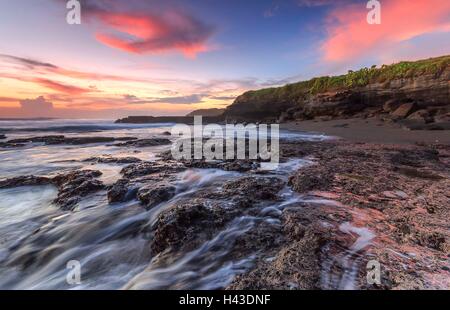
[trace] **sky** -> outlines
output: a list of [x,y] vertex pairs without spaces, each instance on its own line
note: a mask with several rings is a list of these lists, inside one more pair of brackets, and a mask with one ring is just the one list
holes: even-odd
[[66,22],[68,0],[0,0],[0,118],[25,117],[93,118],[111,119],[133,115],[184,115],[196,109],[223,108],[232,103],[237,96],[248,90],[278,86],[319,76],[341,74],[367,66],[389,64],[403,60],[413,60],[450,54],[450,0],[380,0],[381,24],[367,23],[368,0],[126,0],[81,0],[81,25],[72,25]]

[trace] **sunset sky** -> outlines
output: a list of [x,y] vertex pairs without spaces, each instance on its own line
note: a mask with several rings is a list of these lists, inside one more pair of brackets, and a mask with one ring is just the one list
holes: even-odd
[[412,60],[450,54],[450,0],[380,0],[382,16],[381,25],[369,25],[366,20],[368,0],[192,0],[88,0],[80,1],[82,9],[82,25],[69,25],[66,21],[66,0],[0,0],[0,118],[19,117],[112,118],[132,115],[183,115],[195,109],[224,107],[232,103],[235,97],[247,90],[280,85],[323,75],[339,74],[365,66],[388,64],[401,60]]

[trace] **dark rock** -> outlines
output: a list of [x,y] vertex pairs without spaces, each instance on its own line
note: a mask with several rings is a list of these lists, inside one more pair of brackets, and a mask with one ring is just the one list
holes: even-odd
[[322,269],[320,257],[320,251],[326,239],[320,232],[316,231],[312,228],[306,228],[299,239],[289,242],[277,252],[273,260],[267,261],[261,261],[254,269],[247,273],[236,277],[233,282],[227,289],[237,290],[288,289],[319,289]]
[[292,176],[290,178],[288,183],[295,192],[303,193],[314,190],[319,190],[323,191],[328,190],[331,188],[334,178],[334,174],[329,170],[317,165],[309,167],[303,168],[299,170]]
[[450,250],[450,244],[447,243],[445,235],[437,232],[432,232],[428,233],[421,233],[418,240],[420,245],[428,247],[439,251],[446,252],[448,253],[448,250]]
[[90,170],[83,170],[79,171],[74,171],[54,177],[52,181],[56,184],[59,190],[58,195],[54,202],[59,205],[64,210],[72,210],[81,199],[87,195],[98,191],[105,188],[103,183],[95,178],[99,177],[102,173],[100,171]]
[[386,112],[390,113],[395,111],[400,105],[400,104],[397,100],[393,99],[386,101],[383,105],[383,111]]
[[2,180],[0,182],[0,188],[11,188],[23,186],[32,186],[47,185],[52,183],[51,179],[46,177],[30,176],[20,176],[22,177],[18,177]]
[[141,159],[134,157],[123,157],[119,158],[115,157],[105,156],[103,157],[93,157],[83,160],[84,162],[103,163],[125,164],[137,163],[142,161]]
[[150,184],[139,189],[137,196],[138,198],[147,209],[150,209],[157,205],[161,203],[169,200],[175,196],[176,191],[176,187],[167,183],[163,182],[163,183]]
[[15,148],[24,147],[25,145],[26,144],[18,143],[1,142],[0,143],[0,148]]
[[109,189],[107,194],[109,203],[115,203],[126,202],[135,199],[137,194],[138,188],[137,186],[129,182],[129,180],[125,179],[120,179]]
[[259,168],[259,163],[254,161],[246,160],[237,160],[221,161],[217,160],[217,161],[193,160],[188,160],[183,162],[185,166],[189,168],[210,169],[221,169],[226,171],[230,171],[245,172]]
[[123,143],[116,144],[116,146],[125,147],[148,147],[155,146],[168,145],[172,143],[169,139],[161,138],[153,138],[149,139],[142,139],[138,140],[130,141]]
[[223,186],[223,191],[225,195],[234,196],[239,195],[254,200],[275,200],[278,198],[277,193],[282,189],[284,185],[284,181],[279,178],[275,177],[243,177],[236,180],[226,182]]
[[170,248],[177,249],[183,246],[191,249],[212,237],[213,233],[222,227],[230,219],[225,216],[223,209],[207,206],[205,202],[201,200],[195,200],[174,207],[166,210],[161,213],[156,224],[156,229],[154,233],[154,239],[151,247],[154,254],[160,253]]
[[20,144],[31,143],[41,143],[52,144],[63,143],[65,137],[61,135],[50,135],[52,136],[47,136],[33,137],[23,138],[10,140],[7,142],[12,144],[16,143]]
[[428,123],[433,122],[433,118],[430,114],[428,110],[424,109],[422,109],[410,114],[407,118],[408,120],[417,121],[425,123]]
[[126,178],[131,179],[151,174],[162,172],[168,172],[172,173],[186,169],[179,163],[167,161],[161,162],[142,162],[134,164],[129,165],[121,170],[121,174]]
[[122,137],[118,138],[110,137],[67,137],[60,135],[53,135],[49,136],[44,136],[32,137],[17,139],[10,140],[5,143],[13,145],[15,144],[19,146],[28,143],[43,143],[46,145],[58,145],[62,144],[75,145],[94,144],[99,143],[105,143],[117,141],[129,141],[134,140],[137,138],[127,137]]
[[407,117],[408,116],[412,113],[413,113],[416,108],[416,104],[413,102],[408,102],[410,103],[405,103],[401,105],[393,112],[391,114],[394,118],[398,118],[402,119]]
[[101,143],[105,143],[117,141],[132,141],[136,139],[137,138],[120,137],[122,138],[104,137],[77,137],[73,138],[65,138],[63,144],[77,145],[90,144]]
[[167,131],[164,132],[160,135],[167,136],[171,136],[171,132]]
[[0,140],[6,139],[7,138],[6,135],[2,134],[0,134]]

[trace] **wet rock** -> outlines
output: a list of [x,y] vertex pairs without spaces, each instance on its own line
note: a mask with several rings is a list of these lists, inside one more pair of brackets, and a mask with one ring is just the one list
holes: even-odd
[[257,162],[246,160],[235,160],[223,161],[217,160],[213,161],[197,160],[190,160],[186,161],[183,161],[184,165],[189,168],[208,169],[219,169],[227,171],[247,172],[248,171],[257,169],[261,165]]
[[258,162],[251,161],[249,160],[235,160],[230,162],[226,162],[219,166],[222,169],[226,171],[230,171],[245,172],[252,170],[258,169],[260,165]]
[[151,139],[142,139],[130,141],[123,143],[116,144],[116,146],[125,147],[148,147],[157,146],[168,145],[172,143],[169,139],[161,138],[153,138]]
[[7,138],[6,135],[2,134],[0,134],[0,140],[3,140]]
[[23,186],[32,186],[47,185],[52,183],[51,179],[46,177],[32,176],[19,176],[21,177],[17,177],[3,180],[0,181],[0,188],[11,188]]
[[324,239],[319,232],[314,231],[312,228],[307,228],[300,240],[292,242],[281,248],[273,259],[262,261],[251,271],[242,275],[238,275],[227,289],[236,290],[286,289],[284,290],[294,289],[320,289],[321,266],[320,257],[320,250],[324,243]]
[[277,195],[284,186],[284,181],[279,178],[275,177],[242,177],[242,178],[235,180],[227,182],[223,185],[223,194],[231,196],[244,196],[249,199],[256,200],[275,200],[279,197]]
[[0,148],[4,148],[8,149],[11,148],[15,148],[24,147],[25,145],[26,144],[17,143],[1,142],[0,143]]
[[41,143],[52,144],[63,143],[65,137],[61,135],[51,135],[49,136],[45,136],[33,137],[23,138],[10,140],[7,142],[12,144],[16,143],[20,144],[31,143]]
[[316,166],[306,167],[301,169],[297,171],[294,175],[290,177],[288,183],[294,191],[301,193],[306,193],[306,192],[315,190],[322,191],[326,191],[330,189],[332,185],[334,178],[334,173],[324,167],[319,165],[314,165]]
[[176,191],[176,187],[167,183],[163,182],[164,183],[159,183],[147,185],[139,189],[137,196],[138,198],[147,209],[150,209],[157,205],[161,203],[169,200],[175,196]]
[[115,203],[126,202],[135,199],[137,194],[138,188],[137,186],[131,183],[130,183],[128,179],[120,179],[113,185],[110,188],[107,193],[109,203]]
[[126,178],[130,179],[137,178],[143,176],[161,172],[173,173],[186,169],[179,163],[172,162],[166,161],[161,162],[142,162],[134,164],[129,165],[121,170],[121,174]]
[[128,141],[136,139],[132,137],[122,137],[118,138],[110,137],[67,137],[60,135],[53,135],[49,136],[43,136],[23,138],[19,139],[15,139],[7,141],[8,144],[13,145],[15,144],[18,145],[30,143],[43,143],[46,145],[61,145],[59,144],[76,145],[92,144],[101,143],[105,143],[117,141]]
[[167,131],[164,132],[160,135],[167,136],[171,136],[171,132]]
[[153,242],[151,248],[154,254],[160,253],[170,248],[174,250],[178,249],[182,246],[189,249],[193,249],[206,240],[210,239],[216,231],[222,227],[229,219],[222,208],[218,207],[211,207],[203,200],[194,200],[194,201],[183,203],[173,207],[161,213],[157,221]]
[[444,234],[436,232],[426,232],[421,234],[420,234],[418,239],[420,245],[428,247],[446,253],[448,253],[450,249],[450,243],[446,240],[446,236]]
[[142,160],[138,158],[134,157],[118,157],[120,158],[108,156],[104,156],[102,157],[93,157],[83,160],[84,162],[101,163],[105,163],[110,164],[108,163],[119,164],[128,164],[141,162]]
[[64,210],[72,210],[79,201],[84,197],[89,194],[96,192],[105,188],[104,184],[100,181],[96,179],[103,174],[99,171],[93,170],[82,170],[80,171],[75,171],[59,175],[53,178],[53,182],[59,189],[58,195],[54,202]]
[[65,138],[63,144],[77,145],[90,144],[101,143],[105,143],[119,141],[132,141],[136,139],[137,138],[127,137],[116,138],[108,137],[77,137],[73,138]]

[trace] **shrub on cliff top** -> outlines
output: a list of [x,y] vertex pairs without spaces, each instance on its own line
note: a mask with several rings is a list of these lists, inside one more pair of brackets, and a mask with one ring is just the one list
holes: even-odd
[[370,68],[364,68],[357,71],[349,71],[346,75],[317,77],[310,80],[286,85],[282,87],[274,88],[268,88],[255,91],[250,91],[238,98],[237,102],[243,101],[260,102],[270,102],[274,103],[279,102],[300,102],[308,96],[331,91],[343,90],[358,87],[363,87],[371,83],[385,83],[396,79],[417,77],[426,74],[432,74],[439,76],[450,64],[450,56],[441,56],[443,57],[433,58],[411,62],[405,61],[390,65],[384,65],[380,68],[373,66]]

